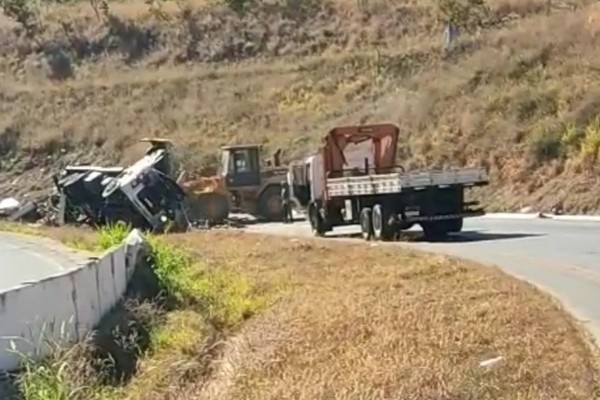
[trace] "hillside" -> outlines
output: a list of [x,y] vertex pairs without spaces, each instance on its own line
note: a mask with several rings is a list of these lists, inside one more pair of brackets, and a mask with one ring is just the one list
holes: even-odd
[[401,162],[410,167],[481,165],[489,167],[494,183],[481,194],[491,209],[517,209],[531,204],[545,209],[561,201],[569,212],[592,212],[600,210],[600,186],[596,167],[600,141],[600,86],[598,82],[600,59],[595,43],[600,37],[600,7],[591,1],[554,2],[549,10],[547,0],[488,0],[489,12],[465,29],[451,50],[443,50],[443,25],[437,2],[402,0],[318,0],[274,3],[258,2],[239,14],[227,6],[196,0],[145,4],[136,0],[108,3],[108,14],[96,13],[88,2],[52,4],[25,16],[31,27],[26,33],[13,17],[0,20],[0,195],[29,193],[33,197],[47,187],[49,173],[65,162],[127,162],[139,154],[138,138],[155,134],[175,139],[190,170],[215,163],[216,148],[223,143],[260,140],[271,150],[282,147],[288,160],[309,152],[327,130],[336,125],[387,120],[399,124],[403,135]]

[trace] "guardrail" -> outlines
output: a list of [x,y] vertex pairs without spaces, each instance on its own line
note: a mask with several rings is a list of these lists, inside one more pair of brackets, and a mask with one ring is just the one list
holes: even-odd
[[0,293],[0,370],[11,371],[19,368],[21,361],[18,354],[11,350],[13,345],[18,352],[38,359],[48,354],[49,348],[48,341],[64,344],[80,340],[97,325],[101,318],[112,309],[123,296],[133,273],[143,240],[139,232],[134,230],[123,244],[109,250],[99,257],[92,259],[82,267],[29,284],[20,286]]

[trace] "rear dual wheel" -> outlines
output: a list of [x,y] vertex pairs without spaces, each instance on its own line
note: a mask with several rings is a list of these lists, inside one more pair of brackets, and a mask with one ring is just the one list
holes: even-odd
[[362,238],[366,240],[370,240],[373,235],[372,212],[371,208],[366,207],[361,210],[360,214],[360,218],[361,234]]
[[388,241],[394,238],[395,231],[395,227],[391,220],[393,215],[389,210],[380,204],[376,204],[373,208],[373,213],[372,217],[373,221],[373,233],[376,240],[384,241]]
[[367,207],[362,209],[360,215],[361,234],[364,240],[369,240],[373,237],[375,240],[386,241],[393,239],[395,232],[395,226],[390,223],[392,215],[389,211],[380,204],[376,204],[372,209]]

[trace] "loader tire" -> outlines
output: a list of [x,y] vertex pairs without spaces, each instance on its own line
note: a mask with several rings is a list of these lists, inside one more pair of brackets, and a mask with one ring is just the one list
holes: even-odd
[[271,185],[263,191],[259,198],[258,206],[259,216],[268,221],[277,222],[283,221],[284,217],[284,211],[281,196],[281,190],[279,185]]

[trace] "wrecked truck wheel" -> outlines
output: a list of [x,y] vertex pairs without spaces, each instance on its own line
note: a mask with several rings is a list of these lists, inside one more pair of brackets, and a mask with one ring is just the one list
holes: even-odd
[[118,179],[114,178],[109,181],[109,182],[104,188],[102,195],[103,198],[107,198],[109,197],[118,190],[120,185],[119,186],[120,182]]
[[284,218],[284,211],[281,197],[281,193],[280,187],[276,185],[272,185],[265,189],[259,198],[259,204],[258,204],[260,216],[268,221],[282,221]]

